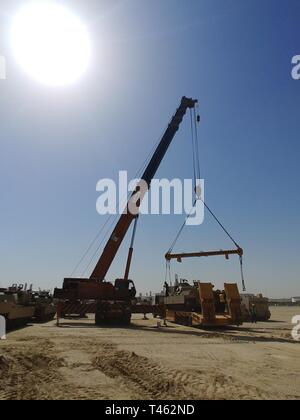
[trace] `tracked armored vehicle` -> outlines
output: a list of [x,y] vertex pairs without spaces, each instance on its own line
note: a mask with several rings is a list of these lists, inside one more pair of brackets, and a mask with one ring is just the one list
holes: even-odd
[[242,325],[241,299],[238,288],[236,284],[224,284],[224,291],[214,290],[214,286],[210,283],[204,283],[196,281],[192,285],[186,280],[182,280],[176,286],[167,288],[166,296],[164,300],[165,312],[165,317],[168,321],[184,325],[203,327],[219,327],[235,325]]
[[242,309],[243,319],[245,323],[251,321],[251,307],[254,306],[256,311],[257,317],[257,321],[263,321],[261,322],[269,321],[271,317],[271,314],[269,306],[269,299],[262,296],[262,294],[257,295],[251,294],[241,294],[242,302]]
[[0,292],[0,315],[6,319],[6,327],[7,331],[24,326],[31,322],[35,310],[33,306],[19,301],[18,295],[14,293],[2,289]]
[[31,304],[35,307],[34,316],[34,321],[38,323],[42,323],[50,321],[54,319],[57,311],[57,306],[52,296],[49,291],[40,291],[36,292],[31,292]]
[[57,305],[55,304],[54,299],[50,292],[51,291],[33,291],[32,284],[28,290],[27,284],[23,285],[24,284],[15,284],[7,290],[11,293],[16,294],[18,298],[18,302],[24,305],[34,307],[33,321],[40,323],[47,322],[51,320],[55,317],[57,309]]

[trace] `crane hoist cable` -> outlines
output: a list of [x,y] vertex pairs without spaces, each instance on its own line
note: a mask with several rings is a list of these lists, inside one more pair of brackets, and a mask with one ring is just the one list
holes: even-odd
[[[197,109],[192,109],[194,110],[190,110],[191,128],[192,149],[193,153],[193,169],[194,173],[195,193],[195,200],[192,208],[190,212],[186,218],[183,224],[180,228],[167,254],[171,254],[181,235],[185,227],[187,222],[191,216],[197,201],[201,201],[206,209],[228,237],[234,244],[239,251],[241,248],[237,242],[221,222],[220,220],[202,198],[201,186],[196,184],[201,180],[200,156],[199,145],[198,124],[196,124],[200,122],[200,117],[197,113]],[[239,257],[241,276],[243,291],[246,291],[243,264],[243,253]],[[167,265],[169,262],[169,267],[166,268],[170,270],[170,261],[167,261]]]
[[[113,217],[113,215],[110,215],[107,220],[104,224],[99,230],[75,266],[70,276],[72,278],[83,262],[87,257],[96,243],[107,226],[109,226],[100,243],[83,271],[81,275],[83,277],[90,267],[94,259],[98,253],[105,240],[108,236],[112,227],[118,216]],[[156,149],[161,139],[158,139],[148,154],[141,166],[135,174],[134,178],[140,178],[151,158],[155,149]],[[132,192],[128,192],[127,198],[124,196],[118,201],[117,206],[118,207],[121,201],[124,202],[124,208]]]
[[[198,111],[199,105],[200,104],[196,104],[196,107],[193,109],[195,137],[195,150],[196,156],[197,170],[197,174],[199,181],[201,178],[201,170],[200,159],[199,144],[198,125],[200,122],[200,115]],[[196,108],[197,106],[197,110]]]
[[201,198],[201,168],[200,161],[199,144],[198,125],[200,122],[200,116],[198,113],[198,104],[196,109],[190,110],[191,128],[192,150],[193,161],[194,179],[194,191],[197,199]]
[[[205,207],[220,226],[225,233],[238,249],[242,249],[241,248],[228,231],[216,216],[213,212],[204,201],[201,197],[200,200],[203,203]],[[186,218],[183,224],[180,228],[168,252],[168,253],[172,253],[172,252],[180,237],[185,227],[187,222],[191,216],[193,209],[195,205],[198,200],[196,201],[195,201],[192,209],[188,216]]]
[[[165,279],[165,283],[167,283],[171,285],[172,284],[171,271],[171,265],[170,261],[167,261],[166,259],[166,264]],[[170,281],[167,281],[168,280]]]
[[175,238],[172,243],[168,252],[169,253],[171,253],[172,252],[180,237],[185,227],[187,222],[191,216],[193,210],[196,204],[197,200],[195,200],[193,206],[193,207],[190,212],[186,218],[184,222],[180,228]]
[[97,234],[91,242],[90,244],[78,262],[74,268],[70,276],[70,278],[72,278],[89,253],[100,236],[111,219],[111,216],[110,216],[105,223],[98,232]]
[[243,292],[246,292],[246,287],[244,275],[243,260],[243,256],[241,255],[239,256],[240,264],[241,276],[242,282]]
[[[196,183],[197,176],[197,167],[195,149],[195,143],[194,132],[193,117],[192,110],[190,110],[190,115],[191,133],[192,146],[193,162],[193,167],[194,183]],[[196,188],[196,184],[194,185],[194,189]]]

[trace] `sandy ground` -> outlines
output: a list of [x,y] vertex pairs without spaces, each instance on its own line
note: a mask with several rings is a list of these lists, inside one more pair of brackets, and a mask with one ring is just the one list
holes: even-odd
[[143,321],[140,315],[134,316],[133,325],[128,329],[108,329],[96,328],[91,320],[77,321],[65,321],[62,327],[57,328],[54,321],[44,325],[34,325],[8,334],[7,341],[0,341],[0,399],[154,399],[300,399],[300,344],[293,341],[291,337],[291,320],[294,315],[300,314],[300,306],[297,314],[297,308],[273,308],[272,313],[272,322],[255,325],[246,324],[242,327],[224,331],[206,331],[173,325],[157,330],[156,320]]

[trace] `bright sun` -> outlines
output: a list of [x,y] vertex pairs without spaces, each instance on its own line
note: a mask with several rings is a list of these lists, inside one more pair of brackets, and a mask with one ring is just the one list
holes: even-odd
[[28,3],[20,9],[14,18],[12,23],[11,36],[13,52],[18,62],[25,71],[36,80],[44,84],[51,86],[61,86],[73,83],[82,76],[87,69],[89,64],[91,53],[91,49],[89,35],[86,29],[77,17],[64,7],[52,1],[36,0]]

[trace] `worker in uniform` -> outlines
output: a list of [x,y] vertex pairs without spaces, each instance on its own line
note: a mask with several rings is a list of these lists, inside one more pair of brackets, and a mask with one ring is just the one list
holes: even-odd
[[252,304],[250,308],[250,312],[251,320],[252,324],[257,324],[257,310],[255,304]]
[[219,299],[220,297],[220,301],[221,313],[225,313],[226,309],[226,295],[225,291],[222,291],[220,294]]
[[168,297],[169,295],[169,286],[167,282],[165,282],[164,286],[165,292],[165,296]]
[[215,290],[213,294],[214,294],[214,302],[216,313],[220,313],[221,311],[220,307],[221,305],[220,299],[221,291],[219,290]]

